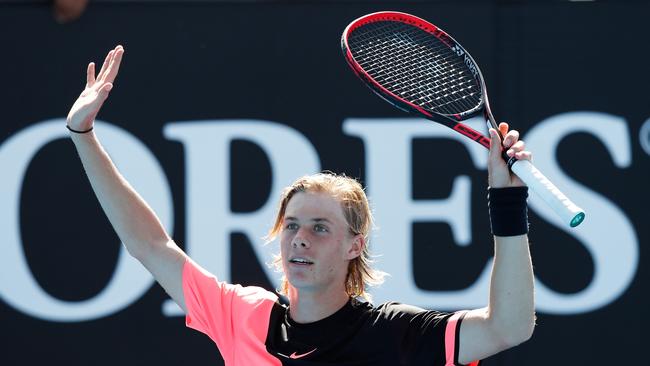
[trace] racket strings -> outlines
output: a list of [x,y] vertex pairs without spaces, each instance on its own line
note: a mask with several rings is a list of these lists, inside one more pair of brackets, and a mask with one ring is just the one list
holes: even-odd
[[481,104],[481,88],[462,58],[436,37],[417,27],[393,21],[381,21],[367,24],[354,30],[348,37],[349,48],[355,60],[378,84],[399,97],[425,109],[443,114],[454,114],[469,111]]
[[[392,37],[378,44],[381,50],[378,61],[370,65],[374,71],[379,71],[375,75],[380,83],[384,81],[388,87],[392,88],[399,96],[426,107],[433,105],[444,112],[450,113],[455,112],[449,109],[451,103],[458,102],[468,109],[474,106],[468,105],[462,98],[456,98],[456,94],[464,89],[464,84],[470,84],[472,80],[458,80],[457,76],[463,77],[461,71],[458,76],[452,63],[456,57],[439,53],[447,46],[433,45],[435,49],[433,55],[427,59],[429,48],[411,34],[407,33],[392,32]],[[398,60],[390,59],[391,48],[399,48],[401,56]],[[410,76],[411,81],[417,88],[413,89],[409,83],[402,82],[405,76]],[[399,64],[412,66],[406,69]],[[381,66],[387,66],[383,71]],[[386,31],[385,27],[380,31]]]

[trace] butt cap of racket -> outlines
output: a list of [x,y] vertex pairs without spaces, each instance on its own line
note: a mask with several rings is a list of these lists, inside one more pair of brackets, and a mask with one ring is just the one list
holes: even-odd
[[571,227],[575,227],[579,225],[584,221],[585,217],[586,216],[584,212],[578,212],[573,218],[570,223],[570,225]]

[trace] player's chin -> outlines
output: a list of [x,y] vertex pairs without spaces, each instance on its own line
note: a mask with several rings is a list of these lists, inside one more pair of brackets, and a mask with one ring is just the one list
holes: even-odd
[[285,263],[284,268],[286,276],[290,276],[298,278],[303,277],[312,272],[312,269],[313,265],[307,265],[292,263]]
[[297,290],[310,290],[315,288],[315,283],[311,280],[305,276],[292,276],[288,275],[287,280],[291,287],[292,287]]
[[306,266],[298,266],[289,264],[291,265],[285,267],[285,274],[287,278],[290,282],[294,281],[295,282],[305,283],[309,281],[313,276],[313,272]]

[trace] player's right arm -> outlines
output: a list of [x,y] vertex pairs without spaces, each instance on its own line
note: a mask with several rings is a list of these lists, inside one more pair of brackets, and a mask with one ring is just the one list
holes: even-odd
[[[154,212],[119,172],[100,143],[93,130],[86,133],[70,133],[92,187],[104,211],[120,239],[125,245],[129,253],[143,264],[178,305],[186,312],[182,284],[182,273],[184,264],[187,258],[185,253],[176,245],[164,228]],[[72,107],[67,118],[68,127],[79,132],[92,129],[95,118],[103,103],[107,98],[119,69],[124,50],[120,45],[109,52],[99,73],[95,77],[95,68],[93,63],[88,65],[86,87]]]

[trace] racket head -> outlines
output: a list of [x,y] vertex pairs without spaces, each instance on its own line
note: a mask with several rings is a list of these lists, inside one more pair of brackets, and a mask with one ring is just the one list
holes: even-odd
[[490,114],[484,80],[479,67],[469,53],[448,34],[436,26],[418,17],[403,12],[384,11],[369,14],[356,19],[345,28],[341,40],[341,45],[344,56],[349,65],[355,73],[371,90],[390,103],[401,109],[443,124],[460,132],[485,146],[489,146],[489,140],[484,135],[459,122],[481,113],[489,120],[493,120]]
[[[341,38],[341,46],[346,60],[357,76],[379,96],[399,108],[445,125],[470,138],[489,149],[490,139],[461,122],[482,112],[489,126],[499,130],[490,111],[485,84],[479,68],[467,51],[448,34],[429,22],[409,14],[398,12],[379,12],[366,15],[355,20],[346,27]],[[508,159],[504,153],[504,158],[513,171],[555,211],[565,223],[572,227],[579,225],[585,217],[584,211],[570,200],[527,160]],[[454,96],[443,100],[443,106],[438,105],[435,99],[448,89]],[[459,96],[465,101],[456,104],[455,98]],[[462,98],[469,89],[471,95]],[[444,56],[436,58],[440,54]]]

